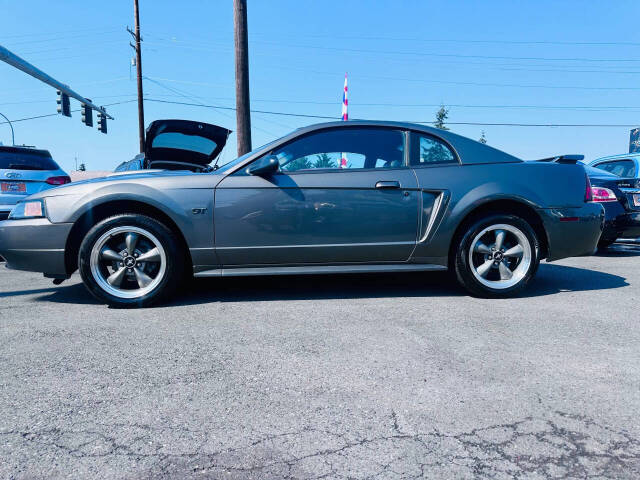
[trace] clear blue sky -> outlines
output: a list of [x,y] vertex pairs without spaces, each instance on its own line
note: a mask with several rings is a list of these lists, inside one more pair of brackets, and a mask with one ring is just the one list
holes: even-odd
[[[640,1],[441,1],[248,1],[252,109],[339,117],[344,71],[349,72],[350,118],[431,121],[439,104],[449,105],[451,122],[640,124],[640,39],[637,35]],[[101,105],[135,99],[135,69],[129,66],[133,54],[125,27],[133,24],[133,1],[31,1],[0,0],[0,43]],[[143,38],[143,74],[159,83],[145,81],[145,96],[155,99],[234,107],[233,27],[232,0],[203,1],[140,0]],[[108,136],[82,125],[79,112],[70,119],[58,116],[15,123],[16,142],[48,148],[64,168],[73,169],[75,155],[91,169],[110,169],[137,153],[137,113],[135,101],[107,107],[116,120],[109,122]],[[537,128],[451,125],[453,131],[477,139],[483,129],[490,144],[523,158],[536,158],[561,153],[584,153],[588,158],[627,151],[629,128]],[[55,90],[0,62],[0,112],[13,119],[56,112]],[[189,118],[219,124],[235,130],[235,116],[233,111],[145,102],[146,122],[160,118]],[[252,117],[254,147],[315,120],[255,113]],[[225,162],[235,157],[235,136],[222,156]],[[10,143],[9,126],[0,124],[0,141]]]

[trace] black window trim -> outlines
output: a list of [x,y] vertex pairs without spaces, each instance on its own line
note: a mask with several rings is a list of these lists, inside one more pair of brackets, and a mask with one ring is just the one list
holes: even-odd
[[458,153],[451,143],[447,141],[443,138],[437,135],[419,130],[409,130],[409,132],[411,139],[409,143],[411,147],[411,155],[419,155],[419,140],[421,136],[433,138],[441,142],[450,149],[454,156],[454,161],[438,162],[431,162],[427,164],[421,164],[411,165],[411,158],[408,158],[408,163],[411,168],[424,168],[462,165],[462,162]]

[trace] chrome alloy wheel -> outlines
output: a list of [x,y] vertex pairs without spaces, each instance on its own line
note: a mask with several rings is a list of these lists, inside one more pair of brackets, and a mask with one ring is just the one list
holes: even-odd
[[104,291],[119,298],[132,299],[142,297],[157,287],[164,277],[167,263],[165,251],[158,239],[151,233],[141,228],[129,226],[111,228],[95,242],[90,254],[90,264],[91,272],[95,280]]
[[507,289],[519,283],[526,275],[531,265],[532,259],[532,251],[531,242],[521,230],[509,224],[497,224],[485,228],[473,239],[469,253],[469,264],[474,277],[482,284],[493,289]]

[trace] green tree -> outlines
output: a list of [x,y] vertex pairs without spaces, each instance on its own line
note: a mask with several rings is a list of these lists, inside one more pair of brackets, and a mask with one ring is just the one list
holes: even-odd
[[78,166],[78,170],[81,171],[86,171],[86,167],[84,163],[82,163]]
[[436,113],[436,120],[433,125],[437,128],[444,130],[449,130],[445,125],[445,121],[446,121],[448,117],[449,111],[443,104],[438,111]]
[[481,136],[478,141],[483,144],[486,144],[487,142],[484,129],[481,132]]
[[314,163],[314,168],[336,168],[337,166],[336,162],[326,153],[316,155],[316,160]]
[[295,159],[288,163],[283,166],[283,170],[288,171],[294,171],[308,169],[313,168],[313,166],[306,156],[304,156],[299,158]]
[[451,153],[442,143],[438,142],[430,142],[427,144],[421,144],[421,153],[422,163],[429,164],[429,163],[444,162],[450,161],[453,159]]

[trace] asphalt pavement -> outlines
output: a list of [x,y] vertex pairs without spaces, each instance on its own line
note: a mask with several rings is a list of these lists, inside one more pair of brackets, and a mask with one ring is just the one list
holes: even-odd
[[195,281],[184,294],[166,306],[136,311],[111,309],[95,302],[75,276],[57,288],[40,275],[0,269],[0,478],[137,478],[304,479],[317,478],[390,479],[413,478],[585,478],[640,479],[640,246],[616,245],[605,254],[542,264],[536,280],[520,299],[486,300],[468,297],[444,274],[427,274],[244,278]]

